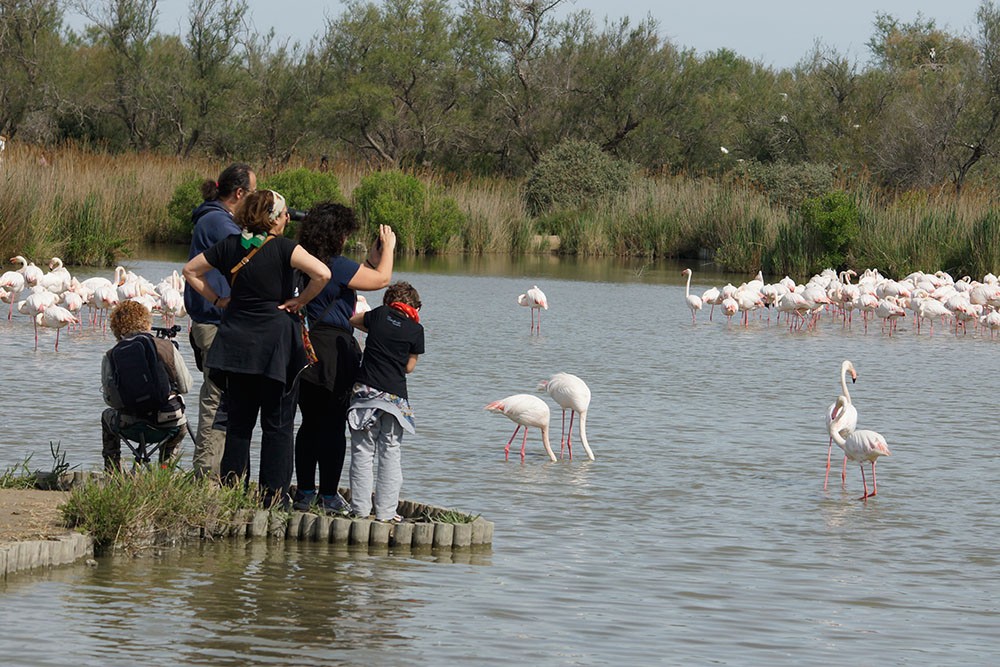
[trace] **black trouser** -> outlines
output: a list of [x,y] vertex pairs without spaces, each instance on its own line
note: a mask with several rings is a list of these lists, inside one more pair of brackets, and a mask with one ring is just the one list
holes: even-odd
[[284,393],[284,383],[259,375],[228,373],[225,387],[227,395],[228,423],[225,448],[220,467],[221,478],[228,484],[243,478],[248,484],[250,461],[250,441],[259,413],[262,433],[260,460],[259,483],[265,504],[275,497],[283,497],[288,491],[291,481],[293,457],[293,425],[297,392]]
[[301,423],[295,439],[295,465],[298,490],[306,491],[315,489],[315,477],[317,464],[319,468],[319,492],[324,495],[333,495],[337,492],[346,454],[346,417],[350,396],[349,392],[338,392],[339,397],[324,387],[303,380],[299,385],[298,403],[301,414]]

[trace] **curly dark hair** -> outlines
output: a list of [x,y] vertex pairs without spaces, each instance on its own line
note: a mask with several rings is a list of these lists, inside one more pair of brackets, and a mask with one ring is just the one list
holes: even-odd
[[383,305],[387,306],[394,302],[398,302],[403,303],[417,309],[421,308],[422,304],[418,292],[410,283],[403,281],[399,281],[388,286],[383,298]]
[[353,209],[332,201],[324,201],[316,204],[309,210],[299,229],[298,239],[301,246],[311,254],[323,260],[327,260],[341,254],[346,240],[360,227]]
[[145,306],[138,302],[130,300],[125,300],[115,307],[110,316],[109,325],[117,341],[136,333],[150,331],[152,326],[152,314]]
[[234,213],[234,219],[236,224],[254,234],[265,234],[271,231],[276,221],[269,219],[275,201],[274,192],[270,190],[258,190],[249,194],[241,200]]

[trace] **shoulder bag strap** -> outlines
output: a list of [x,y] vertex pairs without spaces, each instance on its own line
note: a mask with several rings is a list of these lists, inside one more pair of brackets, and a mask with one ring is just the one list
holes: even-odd
[[268,235],[261,245],[254,248],[231,269],[231,274],[234,279],[239,270],[248,263],[253,256],[258,252],[271,240],[276,237],[273,235]]

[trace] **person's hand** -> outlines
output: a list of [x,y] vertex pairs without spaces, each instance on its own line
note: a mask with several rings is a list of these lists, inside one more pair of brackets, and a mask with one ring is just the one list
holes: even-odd
[[299,298],[295,297],[285,301],[285,302],[279,305],[278,308],[287,312],[294,314],[298,313],[300,309],[304,307],[305,305]]
[[396,236],[390,225],[380,225],[379,236],[379,241],[381,242],[381,246],[380,250],[392,254],[396,245]]
[[379,225],[379,236],[371,247],[366,262],[370,268],[376,269],[381,261],[383,253],[387,252],[392,256],[396,243],[396,236],[389,225]]

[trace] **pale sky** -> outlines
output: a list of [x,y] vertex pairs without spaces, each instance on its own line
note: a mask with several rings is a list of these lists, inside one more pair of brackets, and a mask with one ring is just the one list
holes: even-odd
[[[606,16],[615,19],[627,16],[637,22],[649,13],[659,22],[660,34],[677,46],[695,49],[700,54],[726,46],[745,57],[779,68],[788,68],[810,53],[817,39],[865,65],[868,59],[866,43],[872,35],[876,12],[888,13],[905,22],[912,22],[919,12],[927,19],[933,19],[939,27],[961,35],[973,33],[979,0],[952,0],[932,2],[925,0],[825,0],[821,2],[806,0],[631,0],[567,0],[561,12],[589,10],[601,26]],[[338,16],[344,4],[336,0],[249,0],[250,12],[255,27],[261,32],[273,27],[278,37],[305,42],[322,31],[326,16]],[[158,0],[161,32],[181,33],[190,0]]]

